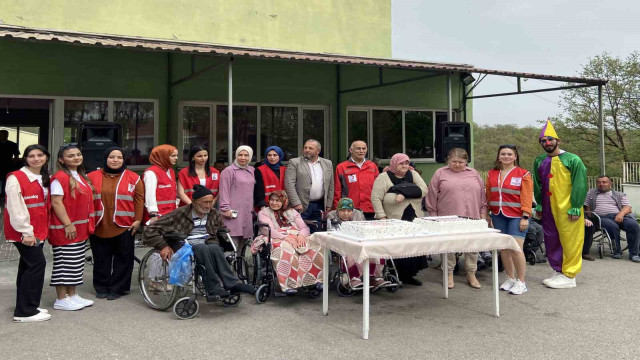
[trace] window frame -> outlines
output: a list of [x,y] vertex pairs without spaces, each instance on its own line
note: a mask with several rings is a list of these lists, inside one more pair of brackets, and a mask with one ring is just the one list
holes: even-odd
[[[447,112],[448,110],[444,109],[412,107],[386,106],[346,106],[346,141],[345,148],[349,148],[349,112],[354,111],[367,112],[367,143],[369,150],[368,157],[372,158],[376,157],[375,146],[373,139],[373,122],[372,115],[374,110],[384,110],[401,111],[402,115],[402,150],[405,154],[407,150],[406,145],[406,127],[405,116],[407,111],[426,112],[432,112],[432,131],[433,139],[434,157],[430,158],[410,158],[415,163],[435,164],[436,162],[435,156],[436,120],[436,112]],[[381,163],[388,164],[390,159],[381,159]]]
[[[298,140],[298,151],[297,156],[301,156],[304,139],[302,139],[303,131],[303,110],[324,110],[324,121],[323,132],[324,142],[322,146],[324,153],[324,157],[329,158],[331,151],[331,147],[329,135],[330,124],[330,106],[318,104],[282,103],[239,102],[234,102],[232,106],[255,106],[257,109],[257,117],[256,122],[257,134],[255,154],[257,163],[263,160],[263,154],[258,151],[262,148],[261,140],[262,132],[261,125],[262,107],[292,107],[297,108],[298,122],[297,136]],[[217,119],[217,106],[228,106],[228,102],[206,101],[197,101],[185,100],[178,103],[178,110],[179,114],[177,127],[178,131],[178,145],[182,150],[184,133],[183,126],[183,110],[185,106],[211,106],[210,143],[210,147],[217,150],[217,132],[218,128]],[[180,158],[178,162],[178,166],[186,166],[187,164]],[[289,161],[284,161],[285,165]]]

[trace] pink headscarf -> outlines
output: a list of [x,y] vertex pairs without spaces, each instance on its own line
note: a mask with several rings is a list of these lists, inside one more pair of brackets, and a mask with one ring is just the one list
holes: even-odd
[[405,173],[402,173],[398,172],[398,165],[406,161],[410,161],[410,159],[407,154],[401,153],[397,153],[392,156],[388,170],[395,174],[397,176],[401,177],[405,175]]

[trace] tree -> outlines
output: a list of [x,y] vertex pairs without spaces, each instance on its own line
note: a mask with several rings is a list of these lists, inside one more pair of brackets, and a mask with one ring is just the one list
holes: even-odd
[[[609,79],[608,83],[603,86],[603,112],[605,140],[605,147],[612,152],[615,159],[619,153],[625,162],[631,161],[635,149],[629,146],[633,140],[634,130],[640,129],[640,53],[634,51],[625,59],[613,57],[606,52],[589,60],[580,73],[581,77]],[[595,145],[599,143],[598,130],[598,94],[594,87],[567,90],[563,91],[562,102],[566,114],[558,120],[566,127],[572,129],[575,136],[588,143]]]

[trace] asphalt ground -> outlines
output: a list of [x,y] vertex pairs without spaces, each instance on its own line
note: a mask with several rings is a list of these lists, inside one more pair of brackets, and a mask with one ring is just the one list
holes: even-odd
[[[484,287],[476,291],[467,285],[464,276],[455,276],[456,286],[449,293],[449,299],[442,299],[441,271],[433,269],[423,270],[419,277],[425,282],[422,287],[405,286],[397,294],[381,291],[371,295],[370,339],[362,340],[362,295],[342,299],[334,290],[330,292],[328,316],[322,316],[322,299],[299,296],[271,299],[259,305],[252,296],[245,296],[237,308],[226,308],[216,303],[207,304],[201,297],[200,311],[193,320],[178,320],[171,311],[160,312],[147,307],[135,282],[130,294],[114,301],[95,299],[91,281],[92,265],[86,264],[84,285],[78,288],[81,295],[97,301],[93,307],[74,312],[52,310],[56,292],[48,284],[51,267],[49,262],[42,304],[54,315],[50,321],[33,324],[16,324],[12,322],[17,262],[0,262],[0,358],[5,359],[129,359],[137,358],[172,359],[203,358],[224,359],[312,359],[382,358],[407,359],[433,358],[454,359],[640,359],[639,273],[640,264],[607,258],[593,262],[585,262],[576,289],[554,290],[544,287],[541,281],[553,273],[547,263],[528,266],[527,281],[529,291],[520,297],[500,292],[500,319],[492,316],[491,270],[478,272],[478,278]],[[147,249],[141,248],[136,250],[140,257]]]

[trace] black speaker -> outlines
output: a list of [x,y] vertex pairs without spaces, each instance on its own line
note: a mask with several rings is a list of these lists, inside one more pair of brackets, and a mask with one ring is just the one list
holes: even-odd
[[121,146],[121,134],[122,132],[120,123],[97,121],[83,122],[78,124],[79,144],[82,150],[83,158],[83,163],[88,173],[102,166],[104,152],[107,148],[115,146]]
[[454,148],[461,148],[466,150],[469,155],[469,162],[471,162],[471,141],[470,124],[462,122],[437,122],[436,127],[436,162],[441,163],[445,163],[449,151]]

